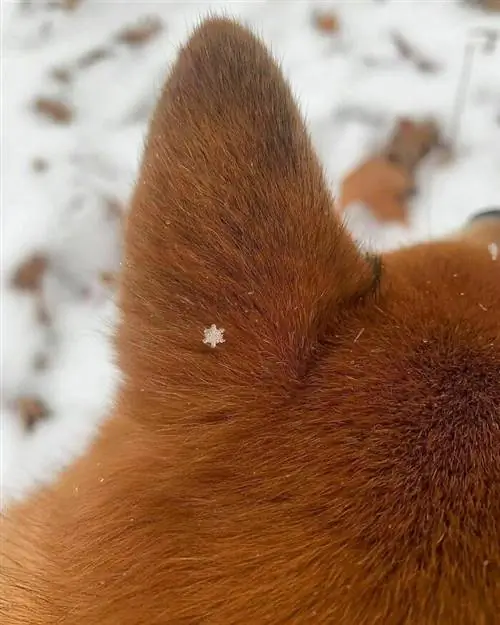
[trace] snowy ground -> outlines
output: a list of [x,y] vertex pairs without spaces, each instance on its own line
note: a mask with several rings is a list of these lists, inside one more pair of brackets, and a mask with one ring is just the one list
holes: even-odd
[[[400,240],[437,236],[460,226],[466,217],[482,207],[500,203],[500,42],[489,51],[478,28],[500,31],[500,18],[456,1],[354,0],[319,2],[269,0],[265,2],[164,2],[80,0],[74,10],[63,10],[44,0],[23,3],[5,0],[2,6],[1,249],[0,266],[1,328],[1,422],[2,484],[4,501],[47,479],[88,443],[111,399],[115,377],[108,338],[115,319],[112,291],[101,274],[118,270],[120,257],[120,219],[136,174],[148,116],[176,50],[202,16],[211,11],[237,15],[258,30],[280,58],[308,120],[312,135],[334,190],[343,174],[383,142],[396,116],[406,114],[418,118],[432,113],[454,141],[454,158],[445,165],[430,160],[420,169],[410,232],[369,233],[370,237],[382,236],[381,245],[391,245]],[[35,252],[48,258],[49,265],[37,294],[11,286],[17,267]],[[399,55],[390,38],[398,31],[438,66],[436,72],[420,73]],[[454,112],[466,45],[476,41],[471,77],[461,115],[461,133],[454,135]],[[27,434],[18,412],[18,399],[27,396],[39,397],[52,415]],[[157,36],[139,45],[125,29],[150,16],[160,18],[164,26]],[[312,22],[312,11],[317,8],[334,11],[341,24],[335,36],[319,32]],[[56,123],[34,109],[37,98],[56,98],[68,107],[53,113],[64,123]],[[40,322],[39,307],[43,303],[48,320]]]

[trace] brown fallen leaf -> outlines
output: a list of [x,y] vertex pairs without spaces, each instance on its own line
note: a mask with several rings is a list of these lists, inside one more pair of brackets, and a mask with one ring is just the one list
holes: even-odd
[[104,47],[98,47],[88,52],[80,57],[77,61],[77,66],[81,69],[85,69],[111,57],[112,53],[111,49]]
[[433,120],[422,121],[422,122],[412,120],[408,118],[400,118],[397,122],[394,130],[385,149],[383,150],[383,154],[388,160],[405,168],[412,174],[419,163],[429,152],[441,144],[441,140],[439,128]]
[[352,203],[363,203],[380,222],[397,222],[406,225],[409,217],[408,200],[414,191],[414,182],[413,178],[404,167],[390,162],[382,156],[376,156],[367,160],[348,174],[342,181],[338,207],[342,213]]
[[41,399],[33,396],[27,396],[21,397],[16,401],[16,407],[27,431],[31,431],[37,423],[49,417],[50,411]]
[[47,97],[41,97],[35,100],[34,107],[35,111],[55,123],[62,124],[69,124],[72,120],[74,116],[73,110],[65,103],[60,100]]
[[47,256],[39,253],[35,253],[20,265],[15,272],[11,281],[12,286],[17,289],[36,292],[41,288],[43,278],[49,264]]
[[58,0],[57,5],[64,10],[69,11],[73,11],[77,9],[83,2],[85,0]]
[[490,11],[500,11],[500,0],[482,0],[481,5],[482,3],[483,7]]
[[128,26],[116,34],[116,40],[121,43],[134,47],[141,46],[149,42],[160,34],[164,27],[162,21],[155,17],[148,17],[133,25]]
[[337,16],[334,12],[323,12],[317,11],[313,13],[312,19],[313,25],[318,31],[324,34],[334,35],[340,31],[340,22]]

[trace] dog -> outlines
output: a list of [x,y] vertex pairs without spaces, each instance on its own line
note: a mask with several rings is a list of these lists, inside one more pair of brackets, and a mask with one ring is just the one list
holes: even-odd
[[51,485],[6,512],[2,521],[1,622],[6,625],[194,625],[199,624],[470,625],[499,623],[500,592],[500,211],[485,212],[446,240],[422,244],[377,256],[362,252],[339,221],[322,170],[288,85],[262,43],[244,28],[224,18],[212,18],[200,25],[178,56],[155,111],[126,225],[124,262],[119,295],[121,318],[115,340],[123,379],[113,411],[92,448]]

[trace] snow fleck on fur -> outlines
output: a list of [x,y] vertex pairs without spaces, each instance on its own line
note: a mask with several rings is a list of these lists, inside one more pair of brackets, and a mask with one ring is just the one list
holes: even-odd
[[209,328],[204,329],[204,336],[203,343],[210,346],[211,348],[215,348],[218,344],[225,343],[225,339],[223,337],[225,331],[223,327],[219,329],[214,323]]
[[495,243],[490,243],[488,247],[488,249],[492,258],[493,261],[496,261],[498,257],[498,245]]

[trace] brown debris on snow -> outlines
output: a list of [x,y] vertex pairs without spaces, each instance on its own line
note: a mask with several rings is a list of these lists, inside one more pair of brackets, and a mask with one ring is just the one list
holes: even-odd
[[34,5],[42,5],[48,9],[56,9],[70,12],[75,10],[85,1],[83,0],[20,0],[20,5],[23,10],[27,10],[33,8]]
[[124,212],[122,203],[118,199],[110,197],[106,197],[104,200],[106,208],[107,213],[107,217],[112,220],[117,220],[121,222],[123,220]]
[[483,28],[479,30],[484,38],[484,44],[483,51],[487,54],[493,54],[496,50],[500,37],[500,31],[497,29],[487,28]]
[[33,367],[35,371],[43,371],[47,369],[48,367],[49,359],[47,354],[43,353],[38,353],[37,355],[36,353],[33,363]]
[[340,22],[338,17],[335,13],[331,11],[327,12],[319,11],[315,11],[312,16],[312,22],[314,27],[320,32],[324,34],[331,35],[337,34],[340,30]]
[[112,56],[112,49],[102,46],[91,50],[80,57],[77,61],[77,67],[81,69],[85,69],[97,64],[98,63],[107,59]]
[[52,323],[52,319],[42,293],[40,292],[38,295],[36,302],[36,318],[39,324],[45,327],[49,327]]
[[109,271],[101,271],[99,275],[99,280],[102,285],[108,289],[112,290],[116,287],[117,283],[117,274],[113,272]]
[[27,291],[36,292],[40,290],[43,278],[49,264],[47,256],[37,253],[35,253],[18,267],[12,278],[11,283],[14,288]]
[[16,408],[25,426],[26,430],[30,431],[33,430],[36,424],[50,416],[50,411],[41,399],[33,396],[24,396],[16,400]]
[[416,169],[427,155],[433,151],[439,156],[439,160],[442,165],[453,158],[451,148],[444,140],[438,124],[433,120],[418,121],[408,118],[399,118],[387,144],[379,153],[362,163],[347,175],[342,182],[339,207],[342,212],[349,204],[358,203],[364,204],[380,222],[398,222],[404,225],[408,224],[408,200],[416,192],[415,181]]
[[435,151],[436,159],[435,161],[437,165],[446,165],[453,162],[455,157],[455,153],[453,148],[451,144],[447,142],[441,142],[437,147]]
[[109,197],[104,197],[104,203],[106,219],[110,221],[118,230],[120,236],[123,237],[126,217],[125,207],[122,202],[115,198]]
[[50,75],[52,79],[60,83],[65,84],[69,84],[72,78],[71,73],[69,69],[64,67],[56,67],[51,71]]
[[54,4],[60,8],[66,11],[73,11],[77,9],[84,1],[85,0],[57,0],[57,1],[52,4]]
[[147,17],[135,24],[126,27],[118,33],[115,38],[117,42],[125,44],[131,47],[137,47],[145,45],[158,36],[164,28],[163,22],[158,17]]
[[66,10],[75,10],[79,5],[83,3],[84,0],[62,0],[62,2],[61,2],[63,6]]
[[401,57],[414,65],[419,71],[427,73],[435,72],[439,70],[439,65],[434,61],[426,57],[411,43],[400,33],[395,32],[391,34],[392,42]]
[[113,52],[111,48],[104,46],[99,46],[92,49],[77,58],[72,68],[62,66],[54,68],[50,73],[51,78],[59,83],[67,85],[72,81],[73,77],[72,70],[75,74],[79,70],[87,69],[95,65],[112,57]]
[[48,170],[49,164],[47,160],[41,157],[37,157],[35,158],[34,158],[31,164],[33,171],[37,173],[42,173]]
[[68,105],[62,101],[54,98],[44,97],[40,97],[35,100],[34,109],[37,113],[45,117],[51,121],[58,124],[68,124],[73,120],[74,114],[73,110]]
[[420,122],[407,118],[402,118],[397,121],[396,126],[383,153],[390,162],[398,164],[406,168],[412,175],[422,159],[426,156],[435,148],[439,147],[442,143],[440,131],[436,121],[430,120]]
[[342,183],[339,207],[342,212],[348,205],[354,203],[363,203],[380,222],[398,222],[404,225],[408,224],[408,200],[416,192],[415,183],[415,172],[421,161],[432,151],[436,151],[442,164],[452,159],[451,148],[445,143],[437,123],[433,120],[419,121],[401,117],[397,122],[387,144],[380,153],[367,160],[348,174]]
[[347,175],[342,182],[338,208],[343,212],[350,204],[361,203],[371,210],[375,217],[381,222],[398,222],[406,225],[408,221],[408,198],[413,194],[413,178],[405,168],[379,155],[371,158],[364,162]]
[[474,0],[474,2],[470,0],[466,3],[471,4],[478,5],[482,8],[488,11],[496,12],[500,12],[500,0]]

